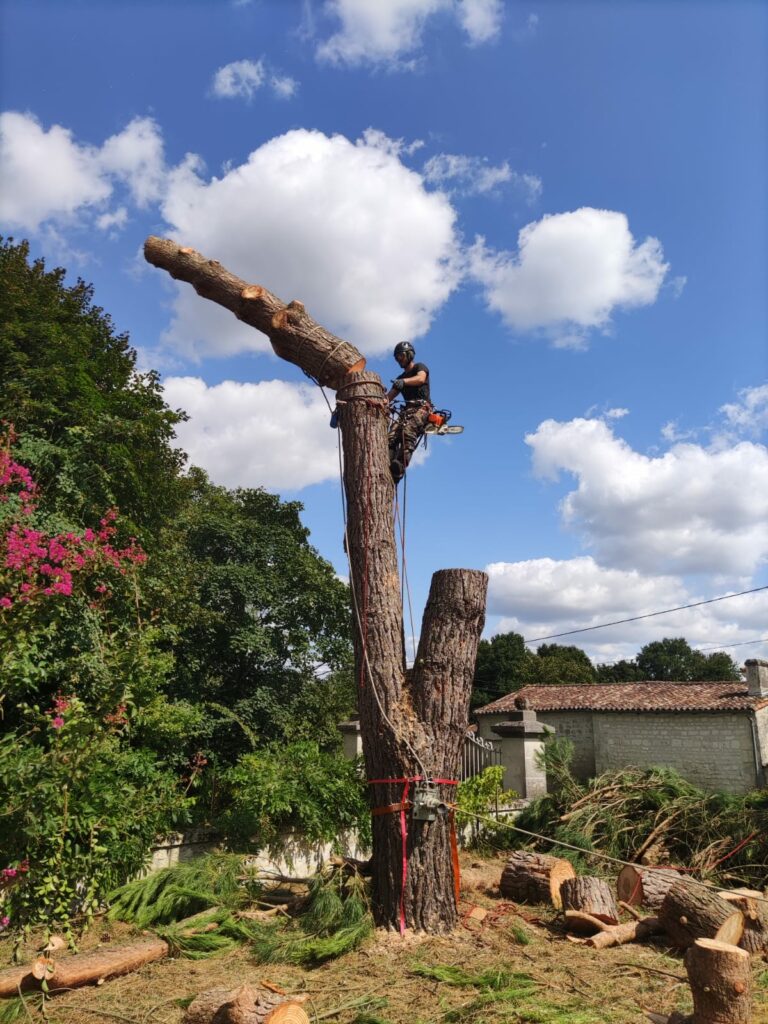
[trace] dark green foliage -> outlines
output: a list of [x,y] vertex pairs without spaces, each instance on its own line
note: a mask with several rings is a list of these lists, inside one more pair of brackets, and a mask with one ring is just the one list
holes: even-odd
[[183,453],[172,447],[174,426],[184,417],[166,406],[157,373],[137,374],[136,356],[125,335],[117,334],[109,316],[93,303],[93,288],[82,281],[67,287],[64,269],[47,270],[43,259],[29,263],[29,245],[0,240],[0,419],[14,423],[20,435],[20,455],[44,490],[47,512],[55,512],[76,524],[90,525],[114,504],[145,540],[177,511],[179,500],[178,473],[184,462]]
[[643,679],[677,681],[738,680],[740,676],[737,667],[730,657],[722,652],[715,652],[709,655],[693,650],[684,638],[667,638],[645,645],[636,657],[637,665]]
[[489,640],[479,641],[472,695],[472,707],[478,707],[495,700],[521,687],[525,682],[525,666],[530,655],[525,647],[522,635],[512,632],[504,634],[498,634]]
[[306,908],[296,921],[288,925],[278,922],[267,924],[248,922],[251,946],[257,959],[262,963],[272,962],[313,965],[345,954],[358,946],[374,930],[366,882],[357,873],[346,871],[319,872],[312,881]]
[[225,854],[209,854],[130,882],[109,894],[110,918],[135,924],[141,928],[181,921],[210,907],[223,908],[232,911],[248,905],[261,894],[262,887],[243,855]]
[[597,680],[600,683],[633,682],[641,681],[643,678],[642,673],[636,662],[637,661],[623,659],[612,664],[600,664],[596,666]]

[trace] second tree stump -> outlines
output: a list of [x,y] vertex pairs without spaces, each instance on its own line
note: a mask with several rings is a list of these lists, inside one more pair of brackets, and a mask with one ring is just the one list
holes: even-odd
[[658,912],[660,922],[674,944],[684,949],[700,938],[714,939],[738,946],[744,930],[744,917],[742,913],[713,890],[688,880],[678,882],[669,889]]

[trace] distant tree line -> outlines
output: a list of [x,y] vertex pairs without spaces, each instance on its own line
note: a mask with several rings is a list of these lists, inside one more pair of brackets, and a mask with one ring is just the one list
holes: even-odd
[[722,651],[705,654],[692,648],[684,638],[667,638],[644,645],[634,659],[624,659],[615,663],[594,665],[584,651],[574,645],[542,644],[534,651],[526,647],[521,633],[509,632],[481,641],[478,653],[472,701],[474,707],[479,707],[527,685],[571,685],[653,681],[711,681],[740,679],[738,666],[729,655]]

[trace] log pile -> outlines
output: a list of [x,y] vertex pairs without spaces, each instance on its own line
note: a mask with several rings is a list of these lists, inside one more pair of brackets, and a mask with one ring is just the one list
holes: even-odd
[[744,917],[744,930],[739,946],[751,954],[759,954],[763,952],[768,952],[768,904],[764,895],[760,891],[743,888],[739,889],[720,891],[718,895],[740,910]]
[[516,851],[511,854],[503,871],[500,882],[500,891],[504,897],[515,901],[537,903],[549,903],[557,909],[563,908],[560,887],[565,880],[575,878],[575,872],[571,862],[548,855],[521,851]]

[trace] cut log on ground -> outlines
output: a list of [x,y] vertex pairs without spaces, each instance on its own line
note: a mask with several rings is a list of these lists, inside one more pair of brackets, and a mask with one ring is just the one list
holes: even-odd
[[17,995],[20,988],[24,991],[39,988],[41,978],[45,977],[49,990],[75,988],[108,978],[131,973],[148,963],[166,958],[170,954],[169,944],[159,938],[149,938],[126,946],[109,949],[100,949],[96,952],[79,954],[59,960],[47,959],[47,968],[42,975],[39,969],[41,962],[0,972],[0,997],[9,997]]
[[203,992],[196,997],[187,1009],[183,1024],[309,1024],[309,1018],[303,1006],[307,996],[289,996],[267,988],[254,987],[247,983],[234,990],[219,988]]
[[617,924],[619,920],[619,912],[609,884],[605,880],[589,876],[584,876],[567,879],[561,883],[560,892],[563,909],[581,911],[607,924]]
[[635,865],[626,865],[620,872],[617,881],[617,894],[619,901],[632,905],[642,906],[655,911],[660,907],[667,892],[683,875],[675,869],[646,868]]
[[637,941],[641,941],[655,934],[661,933],[663,929],[658,918],[649,917],[615,925],[608,925],[591,916],[574,911],[569,911],[565,914],[567,926],[582,931],[597,927],[598,931],[588,938],[575,938],[568,936],[573,942],[597,949],[602,949]]
[[714,939],[737,946],[742,938],[744,927],[744,917],[741,911],[725,900],[715,891],[690,880],[681,880],[669,889],[658,912],[659,919],[673,944],[681,948],[686,948],[699,938]]
[[502,873],[500,884],[501,894],[506,898],[522,902],[537,903],[549,903],[558,909],[562,909],[562,901],[560,893],[561,884],[568,879],[575,878],[575,870],[569,861],[544,854],[521,851],[512,853]]
[[739,889],[722,891],[718,894],[724,899],[742,912],[744,916],[744,931],[739,946],[751,954],[758,954],[768,950],[768,903],[764,894],[760,891],[743,888]]

